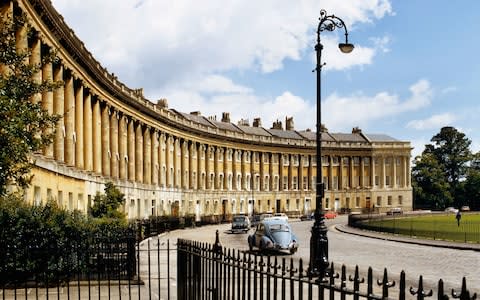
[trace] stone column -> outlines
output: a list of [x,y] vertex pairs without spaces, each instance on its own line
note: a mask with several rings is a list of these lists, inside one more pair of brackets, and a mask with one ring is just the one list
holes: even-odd
[[314,162],[314,157],[313,155],[309,155],[308,158],[309,162],[308,173],[308,190],[310,191],[314,191],[315,183],[315,182],[313,179],[315,173],[314,172],[313,166]]
[[102,174],[102,138],[101,127],[102,129],[100,99],[97,97],[95,97],[93,107],[93,166],[94,172],[98,174]]
[[[56,161],[63,163],[65,159],[64,154],[64,139],[65,135],[64,116],[64,87],[63,85],[56,89],[53,93],[54,107],[54,113],[60,115],[61,119],[57,122],[54,143],[54,157]],[[54,81],[63,81],[63,65],[58,65],[54,70]]]
[[[189,177],[188,181],[189,183],[188,188],[191,189],[195,189],[193,177],[194,169],[195,171],[194,164],[194,159],[193,161],[195,150],[195,143],[193,142],[189,142],[189,163],[188,161]],[[198,160],[198,155],[197,158]]]
[[[54,114],[54,110],[53,91],[45,91],[42,95],[42,108],[46,110],[50,114]],[[44,80],[53,81],[53,67],[51,62],[45,64],[42,68],[42,76]],[[43,154],[48,158],[54,158],[54,143],[47,145],[43,150]],[[52,133],[52,129],[48,128],[45,133],[50,134]],[[60,123],[63,120],[59,120]]]
[[172,145],[173,139],[171,136],[166,136],[166,144],[165,155],[166,175],[166,186],[169,187],[174,187],[174,178],[173,180],[174,174],[174,166],[173,162],[174,160],[173,156],[175,155],[174,150],[174,146]]
[[[165,138],[165,134],[161,133],[159,137],[159,153],[158,157],[159,171],[159,185],[163,187],[167,186],[166,185],[166,169],[165,165],[166,165],[165,151],[166,145]],[[164,169],[165,167],[165,172],[163,171]]]
[[210,152],[212,151],[211,146],[207,145],[206,144],[205,159],[205,175],[206,173],[205,180],[205,189],[211,189],[210,174]]
[[136,148],[135,155],[135,168],[136,172],[135,176],[136,182],[143,183],[144,181],[143,174],[144,176],[143,169],[143,150],[144,144],[142,123],[138,122],[135,133],[135,150]]
[[289,160],[288,177],[288,190],[293,190],[293,185],[294,169],[293,171],[294,165],[293,167],[294,163],[293,156],[292,154],[289,154]]
[[349,157],[350,162],[349,169],[349,187],[352,188],[353,188],[355,183],[354,182],[354,157],[352,156]]
[[364,188],[365,184],[364,182],[365,170],[364,171],[365,165],[364,158],[362,155],[360,158],[360,165],[359,186],[360,188]]
[[124,158],[128,157],[128,139],[127,118],[126,116],[122,114],[120,118],[119,125],[119,175],[120,179],[125,180],[128,178],[127,169],[127,160]]
[[181,157],[179,157],[179,153],[181,153],[181,151],[178,138],[172,136],[173,146],[173,187],[178,188],[181,184],[181,175],[179,179],[178,172],[179,168],[180,170],[180,163]]
[[[283,179],[284,171],[284,158],[283,154],[279,154],[279,191],[283,191],[284,190],[283,185],[284,187],[284,177]],[[276,199],[273,200],[276,201]]]
[[242,174],[242,181],[241,179],[242,185],[242,190],[246,190],[247,184],[246,185],[247,177],[247,164],[246,159],[248,151],[243,151],[242,156],[241,164]]
[[397,184],[396,179],[397,175],[396,164],[397,158],[398,157],[394,156],[392,158],[392,178],[392,186],[393,188],[397,188]]
[[232,189],[235,190],[239,190],[239,188],[237,185],[237,178],[239,171],[238,173],[237,164],[237,152],[240,150],[233,150],[232,148]]
[[112,155],[110,147],[110,106],[106,105],[102,108],[101,117],[101,123],[102,157],[102,167],[103,175],[107,176],[107,177],[111,176],[110,159],[111,155]]
[[152,153],[151,144],[151,139],[150,128],[146,125],[143,134],[143,144],[144,142],[143,151],[143,167],[144,171],[143,173],[144,175],[143,182],[147,184],[151,184],[151,151]]
[[157,130],[153,130],[152,136],[151,138],[152,142],[151,153],[151,162],[152,182],[150,182],[154,185],[158,185],[159,164],[158,160],[159,156],[159,152],[158,148],[159,148],[158,136],[158,132]]
[[298,170],[297,180],[298,180],[297,186],[299,191],[303,191],[304,190],[303,185],[303,168],[304,160],[303,155],[299,154],[299,158],[298,163],[299,163]]
[[65,129],[65,160],[68,166],[74,166],[75,164],[74,135],[75,113],[75,105],[74,90],[73,77],[70,75],[68,75],[65,81],[65,113],[64,117]]
[[[231,183],[232,185],[229,186],[229,179],[228,179],[231,174],[231,167],[229,171],[228,164],[229,164],[228,159],[229,153],[232,153],[232,150],[227,148],[224,148],[223,155],[223,175],[224,173],[223,181],[224,179],[223,185],[225,190],[231,190],[232,188],[233,182],[233,176],[231,177],[232,179]],[[230,166],[232,162],[231,160],[230,164]],[[230,170],[230,174],[229,173]]]
[[329,181],[328,188],[329,190],[333,190],[334,189],[333,184],[333,156],[328,156],[329,161],[329,165],[328,180]]
[[119,124],[118,123],[118,111],[112,110],[110,117],[110,141],[111,157],[110,161],[111,167],[111,176],[116,179],[120,178],[119,177],[119,141],[118,136],[119,138],[118,128]]
[[[32,45],[30,59],[30,65],[35,66],[39,66],[41,63],[41,40],[37,37],[35,37],[35,38]],[[40,70],[34,73],[32,77],[32,79],[35,83],[40,84],[42,81],[42,69],[40,69]],[[41,93],[37,93],[33,95],[32,99],[31,99],[33,103],[37,103],[41,101],[42,97]]]
[[410,162],[410,158],[408,155],[406,158],[407,171],[406,169],[406,187],[411,187],[411,177],[410,173],[411,174]]
[[267,155],[263,152],[258,152],[260,164],[259,165],[260,170],[259,171],[260,180],[259,185],[259,190],[262,191],[264,190],[265,183],[265,179],[264,168],[265,167],[264,160],[264,155]]
[[339,189],[343,189],[346,185],[346,184],[343,179],[344,173],[344,158],[342,157],[340,157],[339,168],[339,172],[338,179]]
[[87,93],[84,98],[83,106],[84,110],[83,116],[84,118],[84,147],[83,152],[84,158],[85,170],[89,171],[93,171],[93,123],[91,94]]
[[219,179],[220,172],[219,163],[220,153],[221,149],[220,148],[215,146],[216,147],[212,147],[212,148],[214,152],[214,163],[213,161],[214,167],[214,182],[212,182],[212,188],[216,190],[219,189],[220,184]]
[[[274,157],[273,159],[274,154],[272,153],[268,153],[269,159],[269,187],[270,191],[273,191],[274,189]],[[273,200],[275,200],[274,198]]]
[[385,179],[386,173],[385,162],[385,158],[383,155],[381,158],[380,156],[381,162],[381,172],[380,185],[383,190],[385,187]]
[[83,106],[84,102],[83,87],[81,81],[77,81],[77,87],[75,90],[75,135],[76,139],[75,144],[75,166],[79,169],[84,169],[84,115],[84,108]]
[[[28,50],[28,31],[26,25],[22,26],[16,31],[15,36],[15,40],[17,52],[22,53],[26,53]],[[27,55],[24,61],[27,65],[29,63],[29,59]]]
[[198,148],[197,155],[197,170],[198,168],[197,175],[197,188],[198,190],[202,190],[204,185],[203,186],[202,179],[202,172],[203,172],[201,160],[202,153],[204,153],[204,146],[200,144],[199,143],[197,150]]
[[375,173],[376,165],[376,157],[372,156],[371,157],[371,165],[370,163],[371,171],[371,178],[370,178],[372,190],[373,189],[375,188],[375,183],[376,171]]
[[128,138],[127,146],[128,156],[128,180],[132,181],[133,183],[136,179],[136,147],[135,140],[136,142],[135,129],[135,122],[133,119],[129,119],[128,122],[127,136]]
[[181,182],[181,188],[184,189],[188,188],[188,179],[187,174],[189,170],[188,167],[187,156],[188,146],[188,142],[184,140],[182,141],[181,150]]

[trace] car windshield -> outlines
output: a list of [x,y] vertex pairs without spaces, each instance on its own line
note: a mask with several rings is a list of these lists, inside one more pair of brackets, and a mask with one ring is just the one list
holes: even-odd
[[289,232],[290,230],[289,226],[285,224],[273,224],[271,225],[270,226],[270,230],[273,232],[281,232],[279,231],[285,232]]
[[233,220],[233,222],[243,222],[245,218],[246,217],[234,217]]

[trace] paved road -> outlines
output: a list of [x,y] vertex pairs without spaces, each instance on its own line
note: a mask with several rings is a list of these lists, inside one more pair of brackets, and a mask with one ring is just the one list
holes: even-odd
[[[344,263],[350,271],[357,265],[364,274],[370,265],[373,269],[376,278],[380,278],[386,266],[390,275],[393,279],[397,278],[402,270],[406,271],[407,287],[417,286],[419,276],[423,275],[424,285],[435,290],[439,279],[443,279],[447,291],[460,288],[462,276],[467,277],[467,287],[473,292],[480,293],[480,252],[433,247],[375,239],[338,232],[335,228],[334,224],[343,224],[347,221],[346,216],[339,216],[336,220],[326,220],[329,231],[328,235],[329,243],[329,260],[339,266]],[[220,230],[220,241],[224,247],[248,251],[247,234],[229,234],[229,224],[223,224],[214,226],[207,226],[190,230],[190,229],[171,232],[161,237],[161,240],[170,239],[173,243],[178,238],[189,239],[211,243],[215,242],[215,230]],[[308,264],[310,252],[309,251],[310,231],[313,221],[303,221],[291,220],[291,224],[301,243],[298,252],[293,255],[294,259],[303,259],[305,264]]]

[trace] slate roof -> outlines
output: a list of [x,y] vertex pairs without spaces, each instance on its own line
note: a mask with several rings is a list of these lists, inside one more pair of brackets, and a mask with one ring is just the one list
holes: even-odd
[[398,142],[399,140],[384,134],[365,134],[368,139],[373,142]]
[[262,127],[246,126],[241,125],[237,125],[238,128],[242,131],[248,134],[251,134],[263,136],[271,136],[271,134],[263,128]]
[[296,132],[291,130],[272,129],[266,129],[271,135],[282,138],[295,139],[303,139],[303,137]]
[[368,142],[361,134],[355,133],[331,133],[332,137],[337,141],[342,142]]
[[[317,140],[316,139],[316,132],[310,131],[297,131],[297,133],[306,139],[313,141]],[[323,132],[321,134],[321,140],[324,141],[334,142],[335,141],[329,133]]]
[[221,129],[223,129],[238,132],[242,132],[237,126],[232,123],[228,122],[221,122],[213,120],[209,120],[213,125]]
[[191,114],[180,112],[174,109],[170,109],[188,120],[190,120],[206,126],[213,127],[215,126],[206,118],[202,116],[199,116]]

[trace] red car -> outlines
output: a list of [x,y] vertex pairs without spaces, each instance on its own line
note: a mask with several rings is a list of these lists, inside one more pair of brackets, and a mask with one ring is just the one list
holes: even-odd
[[324,215],[325,219],[334,219],[337,215],[337,213],[333,211],[326,211]]

